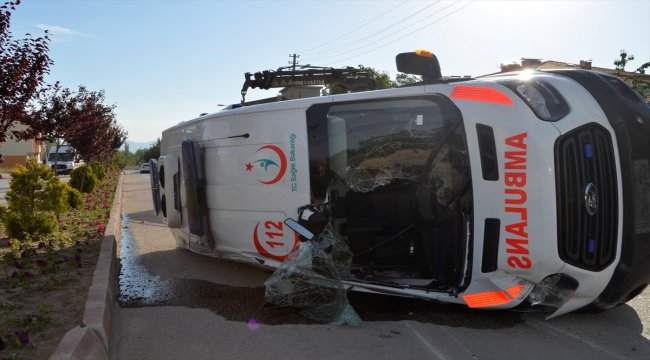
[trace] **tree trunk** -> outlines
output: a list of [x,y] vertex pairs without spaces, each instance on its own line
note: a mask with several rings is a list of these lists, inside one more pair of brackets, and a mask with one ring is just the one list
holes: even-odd
[[82,179],[81,177],[80,188],[80,192],[83,193],[84,184],[86,175],[86,171],[87,171],[88,166],[87,164],[83,166]]
[[[58,152],[60,148],[60,144],[59,141],[57,141],[55,147],[55,154],[54,169],[55,175],[58,175],[58,162],[59,154]],[[49,158],[49,153],[48,156]]]

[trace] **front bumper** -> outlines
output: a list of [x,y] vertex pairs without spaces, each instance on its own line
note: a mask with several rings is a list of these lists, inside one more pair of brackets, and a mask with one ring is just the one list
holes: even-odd
[[590,71],[559,70],[553,72],[570,78],[581,84],[598,102],[615,132],[618,148],[621,176],[622,200],[622,231],[620,260],[606,288],[592,304],[600,309],[608,309],[628,300],[640,292],[650,281],[650,107],[640,99],[636,99],[623,89],[617,86],[617,82],[605,76]]

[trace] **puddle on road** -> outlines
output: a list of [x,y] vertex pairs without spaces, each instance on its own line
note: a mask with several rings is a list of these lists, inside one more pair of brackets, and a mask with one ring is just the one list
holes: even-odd
[[153,276],[141,262],[139,258],[137,245],[130,230],[130,220],[127,214],[123,214],[121,237],[121,269],[119,277],[119,282],[120,294],[118,299],[121,305],[131,302],[136,302],[142,304],[139,306],[156,305],[157,301],[165,299],[170,296],[169,287],[165,284],[166,281],[157,276]]
[[309,324],[314,322],[302,317],[296,309],[273,309],[265,307],[263,301],[265,288],[235,287],[226,285],[216,284],[205,280],[191,279],[164,279],[151,273],[143,263],[138,252],[138,248],[130,229],[130,220],[128,214],[123,214],[121,240],[121,268],[119,278],[119,290],[118,303],[123,307],[168,306],[184,306],[192,308],[206,308],[228,320],[247,322],[253,318],[258,322],[266,324]]
[[[237,287],[213,283],[205,280],[191,279],[165,279],[150,273],[141,260],[137,246],[130,229],[130,221],[127,214],[123,214],[122,226],[121,265],[118,301],[121,307],[179,306],[208,309],[228,320],[246,322],[253,318],[259,323],[271,325],[288,324],[316,324],[300,314],[300,309],[286,308],[271,308],[264,305],[264,287]],[[469,309],[463,306],[437,303],[428,301],[365,293],[349,292],[348,297],[350,303],[364,321],[391,321],[408,320],[457,327],[465,327],[483,329],[508,328],[524,322],[519,313],[500,311],[481,311]]]

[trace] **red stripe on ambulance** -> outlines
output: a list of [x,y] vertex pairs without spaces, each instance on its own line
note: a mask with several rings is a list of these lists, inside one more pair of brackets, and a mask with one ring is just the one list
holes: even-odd
[[504,209],[506,213],[513,214],[517,219],[516,221],[505,225],[507,262],[508,266],[512,268],[528,269],[532,267],[532,261],[529,255],[529,240],[527,231],[528,219],[528,213],[527,202],[528,198],[526,190],[527,176],[527,145],[525,141],[527,137],[527,133],[525,132],[520,134],[509,137],[505,139],[506,150],[504,154],[504,183],[505,187],[504,194]]

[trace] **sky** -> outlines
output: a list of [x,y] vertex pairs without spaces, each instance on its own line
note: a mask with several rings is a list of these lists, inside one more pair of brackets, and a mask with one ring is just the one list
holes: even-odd
[[[74,89],[83,84],[90,90],[105,90],[107,104],[116,104],[117,121],[127,130],[130,141],[148,142],[160,137],[162,130],[201,114],[219,111],[224,104],[239,103],[245,73],[274,69],[289,65],[291,54],[297,54],[299,65],[345,67],[363,65],[395,75],[395,54],[420,49],[430,50],[438,57],[443,75],[481,75],[498,72],[500,63],[519,62],[522,57],[578,63],[582,60],[592,60],[594,66],[612,68],[622,48],[636,57],[625,69],[633,70],[650,59],[650,0],[582,1],[514,1],[322,0],[285,1],[171,0],[23,0],[12,15],[11,30],[15,38],[26,34],[42,35],[45,28],[51,32],[50,56],[54,62],[46,81]],[[245,99],[252,100],[275,96],[279,89],[261,90],[251,89]]]

